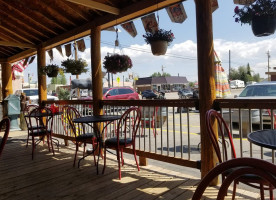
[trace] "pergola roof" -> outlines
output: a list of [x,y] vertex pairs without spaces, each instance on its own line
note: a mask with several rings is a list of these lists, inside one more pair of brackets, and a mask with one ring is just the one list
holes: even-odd
[[[95,0],[19,0],[0,0],[0,62],[13,62],[35,54],[38,46],[43,46],[46,50],[82,37],[89,35],[91,29],[95,26],[100,26],[102,30],[120,23],[131,20],[146,14],[173,4],[184,0]],[[156,4],[158,1],[158,7]]]

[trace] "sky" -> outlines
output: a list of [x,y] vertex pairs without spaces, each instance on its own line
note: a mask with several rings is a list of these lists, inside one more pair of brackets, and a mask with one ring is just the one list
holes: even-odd
[[[138,33],[135,39],[131,36],[119,25],[116,27],[120,30],[119,35],[119,40],[121,48],[114,48],[114,42],[116,38],[116,33],[109,31],[102,31],[101,36],[101,56],[102,62],[107,53],[115,52],[128,55],[132,59],[133,67],[126,72],[122,73],[118,73],[113,76],[114,81],[118,76],[121,81],[126,78],[131,74],[140,77],[146,77],[151,76],[154,72],[158,72],[162,73],[162,65],[164,71],[174,76],[185,76],[189,82],[197,81],[197,46],[196,23],[195,5],[194,0],[188,0],[183,2],[186,13],[188,17],[182,24],[172,23],[165,9],[158,10],[159,20],[159,28],[170,30],[174,33],[175,38],[169,47],[165,56],[155,56],[151,54],[150,45],[146,44],[142,35],[146,34],[140,18],[133,20]],[[254,73],[259,73],[262,78],[268,78],[265,74],[268,69],[268,58],[267,53],[269,50],[270,56],[270,71],[274,71],[272,67],[276,67],[276,43],[275,34],[270,36],[262,37],[255,37],[252,32],[250,25],[243,25],[235,22],[234,13],[234,9],[237,5],[233,4],[233,0],[218,0],[219,8],[213,12],[213,31],[214,47],[222,62],[222,66],[227,74],[229,73],[229,50],[231,53],[231,67],[236,69],[240,66],[245,66],[249,63]],[[78,52],[78,57],[86,60],[89,65],[89,73],[81,74],[80,79],[91,77],[90,37],[85,37],[86,48],[85,52]],[[33,81],[37,81],[36,70],[37,63],[36,60],[26,68],[24,75],[25,83],[29,73]],[[66,56],[62,57],[54,48],[54,59],[52,63],[60,65],[62,60],[66,60]],[[51,61],[46,53],[46,61],[48,65]],[[66,74],[68,81],[70,74]],[[47,84],[50,80],[48,77]],[[74,75],[71,79],[75,79]]]

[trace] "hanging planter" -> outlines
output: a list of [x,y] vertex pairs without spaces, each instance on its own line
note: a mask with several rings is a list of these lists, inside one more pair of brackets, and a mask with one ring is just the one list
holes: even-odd
[[42,67],[40,72],[42,73],[40,74],[47,74],[48,77],[57,77],[58,74],[60,69],[58,65],[54,64],[50,64],[48,65],[44,66],[46,67]]
[[165,55],[167,50],[167,48],[173,40],[175,38],[172,32],[171,31],[167,31],[163,29],[159,29],[159,30],[153,33],[149,32],[142,36],[145,38],[146,43],[151,45],[151,48],[153,55],[159,56],[160,55]]
[[258,37],[272,35],[270,34],[274,34],[276,27],[276,1],[274,0],[256,0],[255,2],[249,5],[246,5],[240,9],[237,5],[234,10],[235,14],[234,16],[235,18],[235,22],[241,22],[241,24],[250,24],[254,35]]
[[103,67],[107,70],[107,72],[113,73],[115,74],[119,72],[123,72],[126,71],[133,66],[132,63],[132,61],[129,56],[125,55],[115,54],[111,54],[113,55],[107,54],[109,55],[105,56],[103,63]]
[[252,30],[255,36],[259,37],[266,36],[273,34],[274,34],[276,27],[276,18],[272,15],[264,15],[260,16],[254,16],[252,19],[252,25],[251,23]]
[[83,59],[77,59],[79,60],[72,59],[68,59],[63,61],[62,62],[61,64],[64,68],[64,72],[67,73],[71,73],[73,75],[78,75],[82,73],[84,73],[88,71],[87,66],[88,66],[85,60]]

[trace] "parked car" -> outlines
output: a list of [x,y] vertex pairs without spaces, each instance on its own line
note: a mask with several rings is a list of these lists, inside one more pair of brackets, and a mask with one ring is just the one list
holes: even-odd
[[[20,93],[25,93],[28,98],[29,96],[29,102],[27,103],[31,104],[38,105],[38,98],[39,100],[38,93],[38,88],[23,88],[25,89],[16,90],[15,95],[19,96],[22,94]],[[47,95],[47,100],[59,100],[58,97],[49,95]]]
[[141,94],[143,99],[153,99],[157,98],[158,95],[151,90],[144,90]]
[[106,100],[116,100],[120,99],[135,100],[139,100],[139,96],[137,92],[133,89],[129,87],[116,87],[112,88],[103,88],[103,99]]
[[[248,85],[238,96],[235,96],[236,99],[276,99],[276,82],[264,82],[262,83],[257,83],[252,85]],[[252,119],[251,117],[252,124],[260,124],[260,110],[258,109],[251,109],[251,113]],[[271,117],[267,109],[263,109],[262,112],[263,120],[263,124],[271,124]],[[239,123],[239,110],[237,109],[232,109],[232,122],[237,123]],[[249,112],[247,109],[243,109],[241,113],[242,113],[242,120],[248,122],[249,118]],[[228,122],[229,120],[229,115],[227,114],[223,116]]]
[[183,90],[179,90],[178,93],[179,98],[181,99],[185,98],[185,99],[189,98],[188,99],[193,97],[193,92],[191,90],[187,89],[181,89]]

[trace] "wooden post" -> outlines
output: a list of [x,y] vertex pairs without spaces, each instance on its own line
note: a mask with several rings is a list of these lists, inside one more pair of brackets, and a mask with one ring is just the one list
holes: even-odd
[[[214,59],[213,39],[212,24],[212,17],[211,4],[212,0],[195,0],[196,8],[197,41],[198,67],[199,96],[200,120],[201,144],[201,177],[204,177],[211,169],[215,167],[217,160],[216,156],[207,133],[207,128],[205,122],[205,115],[208,110],[212,108],[213,102],[216,97],[215,82]],[[218,183],[218,178],[211,183],[215,185]]]
[[41,67],[45,67],[46,65],[46,53],[45,48],[38,47],[37,50],[37,69],[38,85],[39,101],[39,105],[42,106],[42,101],[47,100],[47,90],[46,79],[46,75],[43,75],[39,73]]
[[102,99],[102,90],[103,90],[101,62],[101,48],[100,50],[101,28],[98,26],[91,28],[91,63],[92,77],[92,81],[93,101],[93,113],[94,115],[98,115],[102,114],[102,109],[100,106],[100,102]]
[[2,63],[1,62],[2,70],[2,94],[4,100],[8,95],[13,94],[12,81],[12,69],[10,63],[6,62]]
[[[2,76],[2,94],[3,100],[8,96],[11,94],[13,94],[12,81],[12,69],[10,63],[6,62],[2,63],[1,62]],[[5,112],[4,110],[4,105],[2,110],[3,114],[8,112]]]

